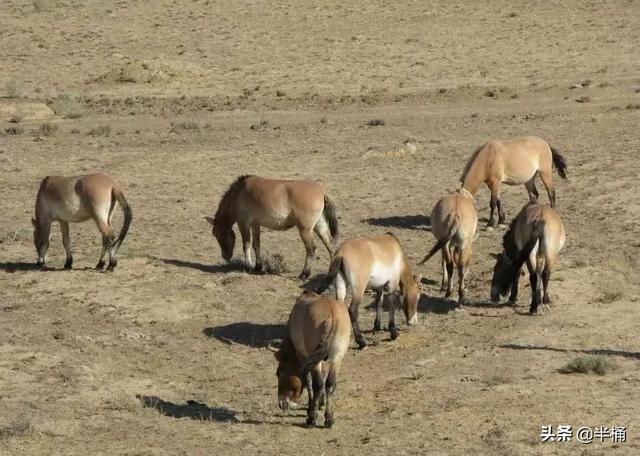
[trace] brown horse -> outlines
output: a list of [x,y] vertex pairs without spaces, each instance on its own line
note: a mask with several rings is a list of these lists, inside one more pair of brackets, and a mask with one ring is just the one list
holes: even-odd
[[518,282],[522,265],[526,262],[530,277],[530,282],[532,293],[530,312],[535,315],[541,302],[546,305],[550,304],[548,289],[551,270],[557,262],[558,255],[565,243],[565,230],[559,212],[555,209],[531,202],[525,206],[511,223],[503,239],[503,253],[498,256],[494,270],[491,288],[491,298],[495,303],[506,297],[507,291],[511,290],[509,301],[515,306],[518,293]]
[[320,296],[306,289],[294,305],[289,318],[288,327],[288,335],[275,355],[278,362],[277,372],[278,380],[278,403],[281,410],[296,409],[305,385],[309,396],[306,425],[315,427],[317,414],[321,401],[325,401],[325,427],[330,427],[334,424],[333,409],[331,399],[334,392],[343,357],[348,350],[350,337],[350,322],[346,307],[341,303],[327,297]]
[[392,339],[397,339],[399,332],[395,324],[395,313],[397,305],[402,302],[407,324],[412,325],[417,323],[417,310],[420,293],[421,276],[413,276],[405,253],[398,239],[391,232],[378,237],[345,241],[337,250],[324,283],[316,290],[319,294],[334,284],[337,300],[344,302],[348,287],[352,292],[352,300],[348,310],[353,327],[355,339],[360,349],[366,348],[367,343],[361,332],[358,321],[359,306],[367,289],[376,290],[376,316],[373,331],[381,331],[381,315],[383,295],[386,290],[389,300],[389,321],[388,328]]
[[447,290],[445,297],[449,297],[453,291],[453,265],[457,265],[459,285],[459,305],[466,303],[465,292],[465,280],[472,254],[472,244],[477,228],[478,217],[473,196],[462,187],[455,193],[439,200],[431,212],[431,231],[438,241],[435,245],[419,264],[423,264],[431,258],[438,250],[442,250],[442,278],[441,291]]
[[[321,186],[317,183],[306,180],[280,180],[248,175],[239,177],[228,189],[221,199],[215,217],[204,217],[212,226],[212,232],[221,249],[223,258],[227,261],[232,260],[235,243],[235,235],[232,228],[236,222],[242,238],[245,264],[259,271],[263,269],[260,251],[260,226],[275,230],[286,230],[294,227],[298,229],[306,250],[306,258],[300,278],[304,280],[310,275],[311,264],[315,254],[314,232],[320,238],[331,256],[337,242],[338,228],[335,207]],[[251,256],[251,243],[257,260],[254,265]]]
[[[83,222],[93,218],[102,235],[102,251],[96,269],[102,269],[105,263],[104,259],[107,252],[109,253],[109,261],[108,270],[113,270],[117,264],[116,254],[126,235],[132,220],[132,211],[119,185],[109,176],[102,174],[91,174],[74,177],[48,176],[42,180],[37,196],[35,208],[35,216],[32,220],[34,227],[34,241],[38,256],[38,266],[44,266],[49,245],[51,223],[57,220],[60,224],[63,244],[66,251],[66,261],[64,267],[69,270],[72,266],[73,260],[71,251],[69,233],[69,223]],[[124,223],[118,238],[114,237],[111,222],[114,211],[118,203],[122,206],[124,214]]]
[[[545,141],[537,137],[532,136],[508,140],[491,140],[476,150],[466,165],[461,178],[462,186],[475,196],[483,182],[488,186],[491,192],[489,226],[496,227],[498,223],[503,224],[505,220],[505,214],[502,208],[500,196],[500,184],[519,185],[524,184],[528,192],[530,201],[537,201],[538,195],[534,179],[539,175],[545,185],[552,208],[556,203],[556,195],[552,175],[552,169],[555,165],[561,178],[566,179],[567,174],[567,163],[562,155]],[[496,208],[500,220],[496,223],[495,212]]]

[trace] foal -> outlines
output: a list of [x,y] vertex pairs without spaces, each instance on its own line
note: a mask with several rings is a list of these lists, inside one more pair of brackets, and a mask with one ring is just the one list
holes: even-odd
[[278,403],[281,410],[296,409],[304,388],[303,378],[307,389],[309,398],[306,425],[315,426],[318,409],[323,398],[325,403],[325,427],[330,428],[334,423],[332,399],[343,357],[348,350],[350,338],[350,325],[348,313],[344,305],[330,298],[317,295],[311,291],[305,290],[294,305],[289,318],[288,335],[275,355],[278,362],[278,368],[276,374],[278,378]]
[[455,193],[439,200],[431,212],[431,231],[438,241],[419,264],[423,264],[431,258],[438,250],[442,250],[442,278],[441,291],[446,290],[446,299],[453,293],[453,270],[454,264],[458,267],[459,295],[458,304],[462,305],[466,302],[465,293],[465,280],[472,254],[472,244],[477,228],[478,217],[473,196],[462,187]]
[[[304,280],[310,275],[311,265],[315,252],[314,233],[320,238],[331,256],[338,238],[338,225],[335,207],[321,186],[316,182],[305,180],[280,180],[248,175],[241,176],[231,185],[223,196],[214,217],[204,217],[212,226],[212,233],[221,248],[223,260],[231,261],[235,244],[235,236],[232,227],[237,222],[242,239],[245,263],[259,271],[263,269],[260,251],[260,227],[283,231],[296,227],[304,244],[306,252],[305,262],[300,278]],[[255,264],[251,257],[251,243],[255,252],[256,259]]]
[[[105,256],[109,252],[109,261],[108,270],[113,270],[117,264],[116,254],[126,235],[132,220],[132,211],[119,185],[109,176],[102,174],[91,174],[74,177],[48,176],[42,180],[37,196],[35,208],[35,217],[31,220],[34,227],[34,241],[38,256],[38,266],[44,266],[49,245],[51,223],[57,220],[60,224],[62,235],[62,241],[66,251],[66,261],[64,267],[69,270],[72,266],[73,260],[71,251],[69,233],[69,223],[83,222],[93,218],[102,235],[102,251],[96,269],[103,269]],[[111,222],[114,211],[118,203],[122,206],[124,217],[123,227],[118,237],[114,237]]]
[[355,339],[360,349],[366,348],[367,343],[361,332],[358,321],[359,306],[367,289],[375,290],[376,294],[376,315],[373,331],[381,331],[381,314],[383,294],[386,290],[389,296],[389,328],[391,339],[397,339],[399,332],[395,324],[396,305],[401,301],[408,325],[417,324],[417,309],[420,296],[419,286],[422,276],[413,276],[407,258],[399,241],[393,234],[388,233],[378,237],[345,241],[337,250],[333,259],[325,282],[316,290],[320,294],[334,283],[337,300],[344,302],[348,287],[352,292],[352,300],[348,310],[353,327]]
[[[556,203],[556,195],[552,175],[552,169],[555,165],[561,178],[566,179],[567,163],[563,156],[554,148],[550,147],[547,142],[537,137],[531,136],[509,140],[492,140],[477,149],[467,163],[461,177],[462,186],[475,196],[483,182],[488,186],[491,192],[489,226],[496,227],[498,223],[503,224],[505,220],[505,216],[500,197],[500,184],[517,185],[524,184],[528,192],[530,201],[536,201],[539,195],[535,185],[535,178],[539,175],[545,185],[552,208]],[[494,214],[497,208],[499,221],[497,221]]]
[[503,239],[503,252],[497,259],[494,270],[491,288],[491,301],[498,302],[511,290],[509,301],[514,306],[517,300],[519,275],[522,265],[526,262],[529,273],[532,293],[532,299],[530,309],[531,314],[537,314],[540,302],[546,305],[550,304],[548,289],[551,270],[557,262],[558,255],[565,243],[565,230],[559,213],[556,209],[530,202],[525,206],[511,223]]

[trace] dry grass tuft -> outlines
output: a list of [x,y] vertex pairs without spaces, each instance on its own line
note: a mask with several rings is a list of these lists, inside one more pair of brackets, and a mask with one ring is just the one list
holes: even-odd
[[68,94],[62,94],[52,101],[52,108],[55,113],[65,118],[70,118],[70,119],[82,117],[84,114],[84,106],[80,97]]
[[272,275],[281,275],[290,271],[285,261],[284,257],[279,254],[274,254],[272,255],[268,254],[262,256],[263,264],[265,273]]
[[8,80],[5,84],[5,89],[7,97],[12,98],[19,98],[23,95],[24,91],[24,84],[18,79],[13,78]]
[[568,362],[560,371],[567,374],[572,373],[577,373],[588,374],[593,373],[602,376],[615,369],[615,364],[611,361],[603,356],[593,355],[583,355],[575,358]]
[[100,126],[90,129],[87,133],[87,135],[92,136],[109,136],[111,133],[111,127],[107,125],[102,125],[104,126]]
[[17,438],[27,436],[33,432],[33,427],[29,419],[25,416],[19,416],[12,419],[6,424],[0,424],[0,441],[6,440],[12,438]]

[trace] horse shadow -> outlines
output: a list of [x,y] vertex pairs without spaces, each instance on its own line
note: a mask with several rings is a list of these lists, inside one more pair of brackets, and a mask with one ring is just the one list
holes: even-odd
[[394,216],[382,217],[378,217],[363,219],[362,221],[371,225],[392,228],[396,228],[418,230],[430,230],[431,223],[429,216],[419,214],[417,215]]
[[234,344],[239,344],[255,348],[265,348],[271,345],[273,341],[285,339],[287,332],[287,326],[283,324],[260,324],[248,322],[239,322],[226,325],[205,328],[203,332],[206,336],[229,345]]
[[38,265],[34,263],[18,262],[0,262],[0,270],[3,270],[9,273],[12,273],[18,271],[29,271],[38,270],[42,269]]
[[235,411],[222,407],[210,407],[207,405],[193,400],[189,400],[184,404],[177,404],[163,400],[156,396],[136,395],[137,398],[145,408],[153,408],[162,414],[174,418],[188,418],[201,421],[213,421],[223,423],[227,422],[236,423],[240,422]]
[[635,352],[605,348],[587,349],[570,349],[541,345],[516,344],[511,343],[499,345],[499,348],[515,350],[539,350],[566,353],[580,353],[592,355],[611,356],[618,356],[636,360],[640,360],[640,352]]
[[459,308],[457,301],[451,300],[452,299],[422,294],[418,303],[418,311],[421,313],[429,313],[446,314]]
[[202,272],[213,273],[247,272],[248,270],[244,263],[237,261],[221,264],[214,264],[212,265],[177,259],[173,259],[154,257],[150,257],[153,259],[171,265],[184,268],[189,268],[198,270]]

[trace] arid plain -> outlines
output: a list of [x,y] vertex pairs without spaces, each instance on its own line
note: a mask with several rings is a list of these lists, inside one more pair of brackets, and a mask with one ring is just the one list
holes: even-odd
[[[0,16],[0,454],[59,455],[271,454],[598,455],[640,453],[640,320],[638,293],[640,214],[638,187],[640,139],[640,5],[633,1],[400,1],[164,1],[3,1]],[[262,233],[263,250],[286,272],[255,276],[224,264],[204,216],[212,214],[223,191],[241,173],[321,180],[337,204],[342,239],[394,231],[403,243],[416,272],[425,274],[417,328],[402,324],[399,340],[389,342],[387,333],[365,333],[373,345],[361,352],[352,348],[345,359],[335,398],[336,424],[332,429],[304,429],[304,411],[284,414],[277,407],[274,356],[265,347],[283,336],[287,316],[302,284],[297,278],[305,253],[296,231]],[[427,217],[438,198],[459,187],[459,176],[471,152],[488,139],[538,134],[563,153],[569,164],[569,181],[554,176],[568,241],[551,279],[552,309],[539,317],[528,316],[529,285],[523,279],[518,309],[488,303],[493,254],[500,252],[503,230],[487,231],[488,191],[482,188],[477,200],[481,221],[467,286],[472,303],[461,312],[439,292],[439,258],[419,268],[416,264],[433,244]],[[94,271],[101,244],[94,224],[70,225],[75,269],[66,272],[59,228],[54,227],[47,271],[36,270],[31,221],[39,181],[48,174],[76,174],[103,171],[120,181],[135,217],[114,273]],[[627,443],[541,443],[542,425],[627,426]],[[611,364],[605,375],[561,373],[568,361],[586,354],[601,355]],[[502,197],[510,219],[528,199],[524,187],[506,187]],[[329,257],[320,247],[313,271],[316,280],[327,270]],[[362,328],[372,328],[373,308],[361,309]]]

